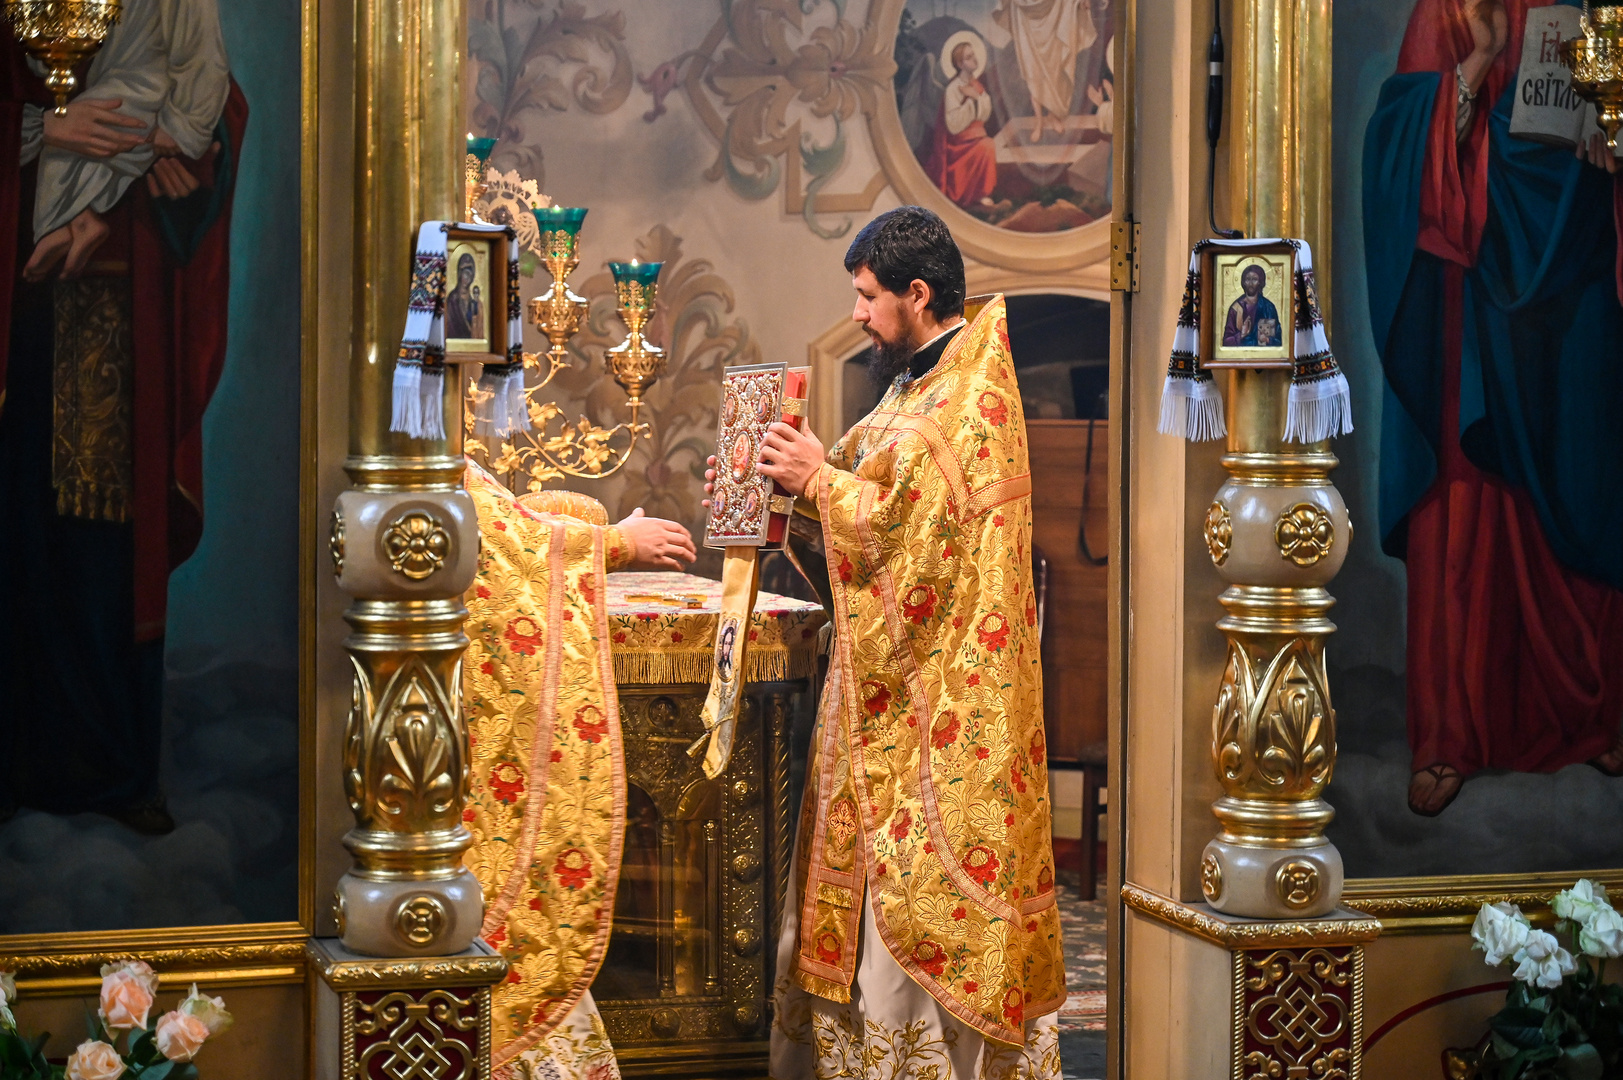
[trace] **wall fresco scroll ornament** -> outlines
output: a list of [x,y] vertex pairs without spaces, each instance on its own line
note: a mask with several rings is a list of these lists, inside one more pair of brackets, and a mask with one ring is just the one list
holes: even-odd
[[[741,699],[749,622],[759,586],[758,550],[784,547],[795,495],[756,471],[762,439],[771,424],[779,420],[800,428],[805,411],[807,371],[780,363],[731,367],[723,376],[716,453],[716,475],[704,545],[724,549],[722,610],[716,636],[715,665],[702,716],[709,741],[704,766],[711,779],[725,770],[730,755]],[[706,741],[701,737],[689,751],[696,754]]]

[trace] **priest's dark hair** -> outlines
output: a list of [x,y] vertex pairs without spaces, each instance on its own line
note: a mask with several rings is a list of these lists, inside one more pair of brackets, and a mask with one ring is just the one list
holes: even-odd
[[938,321],[962,314],[966,290],[963,258],[945,223],[934,212],[920,206],[906,205],[881,214],[860,230],[849,247],[844,260],[845,269],[853,275],[866,266],[882,287],[896,295],[906,292],[915,278],[931,287],[930,311]]

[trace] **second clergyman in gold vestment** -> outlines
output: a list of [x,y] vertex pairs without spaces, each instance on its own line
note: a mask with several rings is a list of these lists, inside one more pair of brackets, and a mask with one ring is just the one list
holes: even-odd
[[[912,1074],[934,1063],[940,1077],[1059,1076],[1054,1017],[1065,995],[1052,849],[1031,544],[1031,486],[1024,423],[1001,296],[960,315],[963,277],[955,245],[957,297],[906,270],[906,252],[920,240],[953,245],[938,217],[906,206],[865,228],[846,259],[859,293],[857,311],[882,355],[897,335],[911,332],[913,349],[890,349],[919,370],[903,371],[872,413],[843,437],[804,485],[820,516],[833,595],[834,652],[806,784],[791,901],[782,946],[773,1075],[868,1076],[881,1059]],[[796,439],[785,426],[764,452],[764,473],[793,472]],[[796,997],[796,988],[826,1002],[863,1004],[842,1013]],[[918,987],[932,998],[899,1014],[896,1003]],[[909,978],[895,979],[873,954],[882,948]]]

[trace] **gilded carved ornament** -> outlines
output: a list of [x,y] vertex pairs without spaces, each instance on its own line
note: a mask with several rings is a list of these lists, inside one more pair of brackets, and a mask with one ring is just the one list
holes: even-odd
[[1334,524],[1329,514],[1316,503],[1300,502],[1284,510],[1276,524],[1274,535],[1281,557],[1303,567],[1313,565],[1330,554],[1335,538]]
[[1232,542],[1232,522],[1229,510],[1221,500],[1212,502],[1205,519],[1203,534],[1214,565],[1221,567],[1227,560]]
[[1287,908],[1298,909],[1306,908],[1318,898],[1321,887],[1321,877],[1316,863],[1305,860],[1291,860],[1280,865],[1275,873],[1275,890],[1281,901]]
[[1230,639],[1229,658],[1213,713],[1215,765],[1226,792],[1237,797],[1254,796],[1302,800],[1316,798],[1329,781],[1333,763],[1334,721],[1321,653],[1309,637],[1295,637],[1273,656],[1261,672],[1244,644]]
[[1298,921],[1266,919],[1226,919],[1184,904],[1138,885],[1127,883],[1122,886],[1120,895],[1127,906],[1150,918],[1228,949],[1287,948],[1317,946],[1327,947],[1372,941],[1383,933],[1380,921],[1357,912],[1353,918],[1330,917]]
[[1361,1058],[1357,1044],[1362,1038],[1362,948],[1355,945],[1342,948],[1283,949],[1259,956],[1235,954],[1236,1002],[1244,1002],[1233,1034],[1236,1060],[1233,1075],[1239,1080],[1276,1080],[1281,1077],[1316,1077],[1325,1080],[1357,1080]]
[[1203,896],[1209,901],[1215,901],[1221,898],[1223,891],[1223,878],[1221,864],[1214,854],[1209,852],[1204,855],[1201,865],[1201,883]]
[[344,776],[349,805],[363,828],[396,832],[429,832],[459,827],[461,796],[466,784],[465,739],[460,730],[460,709],[417,655],[409,655],[375,698],[369,673],[356,661],[351,714],[345,741]]
[[329,542],[329,550],[335,579],[341,577],[344,568],[345,548],[345,524],[341,510],[336,507],[331,512]]
[[443,566],[451,546],[451,536],[439,520],[424,510],[412,510],[397,518],[388,528],[382,538],[383,549],[392,569],[413,581],[425,580]]

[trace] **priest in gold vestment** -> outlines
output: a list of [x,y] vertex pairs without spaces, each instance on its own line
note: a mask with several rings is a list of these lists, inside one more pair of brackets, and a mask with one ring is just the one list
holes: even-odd
[[826,455],[815,437],[778,423],[764,441],[760,471],[798,492],[820,518],[833,594],[834,649],[806,782],[790,898],[782,930],[771,1064],[775,1080],[935,1076],[942,1080],[1058,1078],[1057,1013],[1065,994],[1052,848],[1031,553],[1031,483],[1023,417],[1001,296],[964,311],[962,258],[940,218],[918,207],[903,207],[878,218],[857,236],[845,261],[858,293],[854,316],[874,339],[873,364],[892,385],[877,407]]
[[509,959],[510,974],[492,993],[492,1065],[496,1080],[612,1080],[619,1075],[609,1040],[589,991],[608,945],[624,829],[626,785],[618,708],[607,627],[606,573],[624,568],[677,569],[694,558],[693,542],[681,525],[636,514],[612,527],[595,500],[562,491],[517,497],[471,460],[464,481],[478,511],[482,540],[478,575],[467,597],[469,645],[462,664],[463,701],[470,740],[470,795],[463,818],[475,841],[464,861],[480,880],[487,908],[481,936]]

